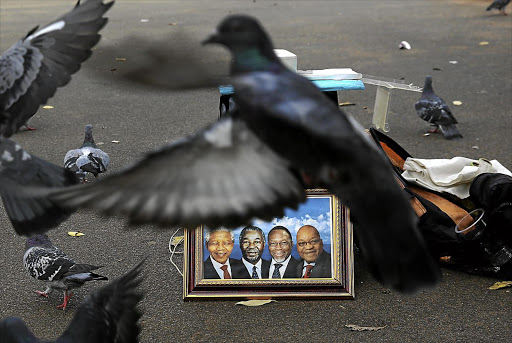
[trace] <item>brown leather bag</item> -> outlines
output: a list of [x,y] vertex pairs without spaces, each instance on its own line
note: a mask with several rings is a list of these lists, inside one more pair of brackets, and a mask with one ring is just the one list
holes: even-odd
[[469,213],[472,208],[466,208],[460,199],[426,189],[416,185],[412,185],[404,179],[401,175],[406,157],[413,157],[398,144],[388,136],[381,132],[372,128],[368,130],[372,137],[385,153],[393,166],[396,173],[396,179],[399,184],[409,196],[412,207],[419,218],[419,227],[431,251],[438,257],[450,256],[459,253],[463,253],[465,245],[476,238],[478,231],[478,226],[474,225],[475,221]]

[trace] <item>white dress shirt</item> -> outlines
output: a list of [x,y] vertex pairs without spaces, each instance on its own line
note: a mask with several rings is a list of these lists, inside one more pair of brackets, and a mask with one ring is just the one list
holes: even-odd
[[257,267],[256,271],[257,270],[258,277],[261,279],[262,278],[261,274],[261,270],[262,262],[261,257],[259,260],[255,265],[242,258],[242,262],[243,262],[248,271],[250,276],[252,277],[253,270],[253,266],[255,266]]
[[222,264],[218,262],[215,260],[210,256],[211,261],[214,267],[214,268],[222,280],[223,278],[224,280],[224,271],[220,268],[224,265],[226,265],[228,266],[227,270],[229,274],[232,278],[231,266],[230,268],[229,257],[225,264]]
[[279,270],[281,277],[282,278],[283,278],[285,270],[286,270],[288,264],[291,259],[291,255],[290,255],[282,262],[276,262],[272,257],[271,265],[269,271],[269,279],[270,277],[271,279],[275,269],[275,264],[278,263],[283,265],[279,268]]

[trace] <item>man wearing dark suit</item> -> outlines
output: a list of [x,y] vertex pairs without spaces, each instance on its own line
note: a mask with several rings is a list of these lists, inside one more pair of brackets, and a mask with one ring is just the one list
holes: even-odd
[[298,278],[328,278],[332,276],[331,263],[331,255],[323,250],[323,242],[317,229],[310,225],[305,225],[300,228],[297,233],[297,250],[301,258],[297,267]]
[[241,232],[239,238],[239,242],[243,257],[242,261],[251,279],[260,279],[269,277],[268,273],[270,266],[270,261],[261,258],[266,242],[264,233],[259,227],[253,226],[246,226]]
[[[230,275],[232,279],[249,279],[250,275],[248,274],[247,270],[241,261],[236,259],[229,258],[229,264],[231,268],[230,271],[231,271]],[[214,267],[210,255],[204,262],[204,278],[207,279],[225,279],[219,275]]]
[[295,278],[299,277],[297,273],[297,266],[299,262],[291,255],[291,253],[293,246],[293,242],[291,234],[287,228],[283,226],[276,226],[270,230],[268,234],[268,243],[269,251],[272,257],[268,272],[265,274],[268,274],[270,278],[278,279],[285,278]]
[[229,258],[234,246],[234,235],[231,230],[224,228],[217,228],[207,232],[205,236],[205,244],[210,254],[210,256],[204,261],[203,268],[203,277],[206,279],[221,279],[244,278],[250,278],[244,265],[240,260]]

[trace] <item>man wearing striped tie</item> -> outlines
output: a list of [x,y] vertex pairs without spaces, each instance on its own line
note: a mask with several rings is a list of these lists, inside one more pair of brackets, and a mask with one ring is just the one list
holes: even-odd
[[297,269],[298,262],[291,254],[293,247],[293,240],[290,232],[285,226],[274,226],[268,233],[268,242],[269,252],[272,257],[269,273],[270,278],[276,279],[289,278],[298,278]]
[[261,258],[264,250],[266,241],[265,236],[261,228],[254,226],[246,226],[241,232],[239,238],[239,242],[243,257],[242,261],[252,279],[258,279],[269,278],[268,274],[270,265],[270,261]]

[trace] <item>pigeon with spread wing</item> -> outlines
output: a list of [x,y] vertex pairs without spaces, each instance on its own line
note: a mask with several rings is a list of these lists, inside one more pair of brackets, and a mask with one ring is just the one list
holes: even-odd
[[71,11],[42,28],[35,27],[22,39],[17,42],[0,56],[0,193],[7,213],[17,234],[27,235],[44,232],[56,226],[68,217],[71,212],[47,200],[33,197],[20,191],[18,185],[26,185],[46,187],[67,186],[78,182],[76,176],[63,168],[36,157],[23,150],[21,146],[9,138],[35,114],[41,104],[45,104],[55,93],[57,89],[69,83],[72,75],[80,69],[81,63],[88,59],[91,54],[91,50],[98,42],[100,38],[99,32],[108,21],[102,16],[114,3],[105,3],[101,0],[88,0],[83,3],[78,2]]
[[[339,109],[310,81],[285,67],[275,54],[269,37],[257,20],[251,17],[239,15],[228,17],[219,24],[217,33],[205,42],[226,45],[233,55],[230,81],[234,88],[236,111],[228,113],[205,130],[149,154],[133,166],[104,178],[93,185],[75,186],[53,192],[51,199],[69,207],[90,207],[108,214],[124,214],[134,223],[158,223],[164,225],[182,225],[193,227],[199,224],[233,226],[245,225],[254,217],[266,219],[282,215],[284,206],[296,207],[305,197],[303,187],[326,187],[350,208],[358,241],[376,277],[386,285],[403,292],[412,292],[424,287],[435,285],[439,279],[439,269],[430,255],[416,226],[417,221],[406,194],[399,188],[389,162],[356,121]],[[170,75],[168,82],[162,75],[163,71],[195,69],[192,59],[180,62],[159,52],[152,55],[153,63],[142,63],[142,68],[125,74],[132,80],[177,89],[182,79]],[[196,87],[202,82],[186,79],[182,87]],[[173,42],[172,47],[176,50],[178,45]],[[211,78],[205,84],[213,83]]]

